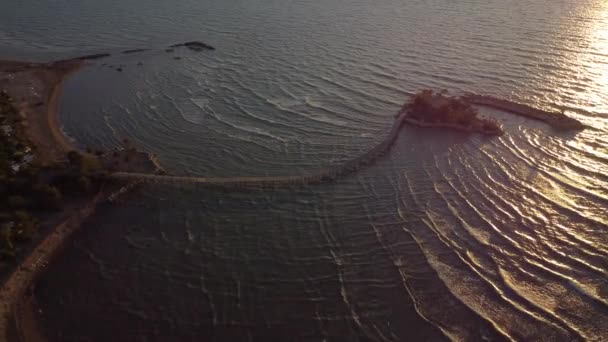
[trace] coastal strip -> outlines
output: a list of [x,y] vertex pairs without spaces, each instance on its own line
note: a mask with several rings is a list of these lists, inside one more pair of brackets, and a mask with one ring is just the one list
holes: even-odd
[[[46,63],[33,63],[10,61],[0,61],[0,88],[13,98],[13,105],[21,119],[22,130],[27,140],[31,142],[33,155],[40,165],[49,165],[65,159],[66,153],[74,149],[59,128],[57,114],[58,106],[65,79],[85,65],[82,58]],[[63,210],[52,215],[47,222],[53,222],[55,217],[62,220],[36,247],[20,260],[14,272],[9,275],[0,289],[0,339],[8,341],[40,341],[40,330],[30,329],[36,322],[31,314],[31,306],[23,305],[25,296],[48,261],[53,257],[70,234],[91,214],[101,197],[100,193],[89,198],[87,202],[76,209]]]
[[[25,132],[36,147],[34,152],[41,163],[50,163],[65,160],[68,152],[76,150],[60,130],[57,117],[58,105],[65,79],[85,65],[87,60],[106,57],[105,53],[42,64],[5,61],[0,61],[0,85],[16,99],[19,111],[24,118]],[[39,341],[44,340],[40,330],[36,328],[36,322],[31,303],[33,286],[48,262],[55,257],[69,238],[95,210],[96,205],[107,198],[102,186],[95,194],[90,196],[82,205],[72,211],[63,222],[52,230],[32,252],[21,261],[15,272],[11,274],[0,290],[0,336],[9,340]],[[218,178],[206,177],[175,176],[143,173],[155,167],[144,167],[144,162],[122,166],[118,161],[124,156],[119,154],[114,158],[108,158],[108,162],[122,168],[104,177],[107,181],[127,182],[126,186],[117,186],[121,189],[108,197],[111,202],[140,183],[190,183],[213,187],[241,188],[246,187],[277,187],[321,183],[341,178],[373,162],[388,151],[395,142],[404,123],[420,124],[409,119],[403,108],[396,116],[391,129],[383,140],[364,154],[340,165],[309,174],[297,176]],[[546,112],[508,101],[476,95],[469,95],[468,100],[473,104],[489,106],[544,121],[555,127],[566,128],[578,127],[564,115]],[[202,49],[213,50],[210,46],[189,43],[174,46],[184,46],[196,50]],[[440,122],[429,126],[441,126]],[[133,155],[136,151],[124,153]],[[129,158],[139,160],[144,158]]]
[[65,79],[85,65],[83,60],[74,59],[48,63],[29,63],[9,61],[0,61],[0,87],[14,98],[17,109],[24,120],[24,131],[35,148],[34,153],[39,161],[44,164],[65,158],[65,154],[74,148],[62,132],[58,123],[57,114],[60,97],[62,93]]
[[[65,79],[84,66],[85,59],[76,58],[67,60],[47,63],[33,63],[10,61],[0,61],[0,89],[9,102],[3,103],[5,110],[9,105],[14,111],[14,121],[9,122],[15,127],[3,127],[18,140],[23,137],[22,143],[31,146],[31,153],[36,164],[32,170],[39,173],[43,168],[47,178],[62,168],[79,170],[85,163],[93,160],[91,155],[80,152],[69,141],[60,129],[57,116],[60,97]],[[63,198],[56,188],[50,187],[48,183],[44,183],[55,197],[56,211],[44,217],[43,223],[52,225],[49,233],[42,237],[34,248],[23,255],[17,255],[17,264],[13,272],[7,275],[0,289],[0,341],[45,341],[41,330],[36,327],[36,315],[33,308],[33,286],[45,267],[58,253],[69,238],[95,210],[98,204],[107,198],[104,189],[109,192],[116,187],[109,184],[105,187],[102,183],[94,192],[82,193],[79,198]],[[140,153],[131,148],[127,153],[138,163],[130,169],[145,171],[154,170],[154,165],[146,168]],[[3,200],[32,195],[28,193],[14,193],[13,183],[10,179],[1,185],[4,190],[11,189]],[[78,179],[83,187],[91,188],[90,181],[81,170]],[[133,188],[137,184],[129,183],[112,196],[115,198]],[[17,223],[2,221],[2,229],[13,229]],[[30,177],[17,174],[18,169],[6,175],[13,177]],[[30,215],[23,209],[13,209],[22,211],[22,215]],[[21,202],[37,199],[25,197]],[[9,207],[3,207],[1,211],[14,210]],[[16,165],[27,167],[31,162]],[[117,153],[117,157],[122,157],[121,153]],[[93,163],[86,166],[93,166],[97,163]],[[12,160],[4,160],[13,164]],[[125,167],[134,163],[126,163]]]
[[102,189],[87,203],[55,228],[23,261],[18,268],[7,280],[0,291],[0,317],[5,319],[0,319],[0,336],[6,337],[8,341],[45,341],[44,337],[36,324],[34,309],[31,304],[33,293],[33,286],[40,277],[47,266],[53,260],[69,238],[95,210],[98,204],[106,198]]

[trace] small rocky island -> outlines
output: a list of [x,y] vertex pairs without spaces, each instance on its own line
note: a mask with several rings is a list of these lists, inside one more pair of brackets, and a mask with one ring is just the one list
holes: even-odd
[[405,115],[404,121],[417,126],[426,127],[444,127],[456,129],[469,132],[476,132],[489,135],[500,135],[504,133],[500,125],[496,120],[478,117],[478,112],[469,102],[462,98],[449,96],[446,91],[440,92],[435,92],[432,90],[427,89],[419,92],[411,97],[410,101],[403,106],[401,113]]

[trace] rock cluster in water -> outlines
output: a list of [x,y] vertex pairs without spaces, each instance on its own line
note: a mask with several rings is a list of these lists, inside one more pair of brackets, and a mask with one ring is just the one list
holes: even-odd
[[[199,52],[206,50],[212,51],[216,49],[212,46],[207,44],[199,41],[190,41],[188,42],[180,43],[171,45],[163,51],[168,52],[174,52],[176,48],[185,47],[192,51]],[[107,53],[99,53],[95,54],[91,54],[69,59],[64,61],[75,60],[95,60],[109,57],[113,54]],[[134,49],[129,49],[121,51],[122,54],[131,54],[143,52],[151,50],[146,48],[138,48]]]
[[215,50],[215,48],[209,45],[199,41],[192,41],[188,42],[171,45],[170,48],[182,47],[182,46],[186,47],[191,50],[199,52],[205,50]]

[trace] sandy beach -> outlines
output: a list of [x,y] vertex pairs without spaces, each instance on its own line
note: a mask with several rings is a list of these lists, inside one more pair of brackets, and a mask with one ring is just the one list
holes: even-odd
[[[25,133],[35,148],[36,157],[43,165],[64,159],[67,152],[74,148],[63,134],[58,123],[57,113],[64,80],[84,65],[83,60],[70,60],[41,64],[11,61],[0,61],[0,89],[4,90],[14,99],[18,110],[24,121]],[[104,198],[103,191],[100,191],[78,208],[64,209],[53,216],[65,218],[32,250],[30,254],[21,260],[16,269],[7,279],[0,290],[0,334],[2,340],[15,341],[44,341],[43,335],[36,325],[33,292],[33,284],[41,272],[68,238],[94,210],[97,204]]]
[[85,62],[78,59],[68,60],[42,64],[12,61],[0,61],[0,87],[13,97],[20,113],[25,120],[26,134],[36,148],[36,155],[42,163],[46,163],[63,159],[66,153],[74,148],[63,134],[57,120],[57,112],[64,81],[67,77],[84,66]]
[[[101,185],[96,192],[83,197],[65,201],[63,210],[58,211],[41,223],[51,227],[50,232],[31,249],[30,253],[17,260],[17,267],[8,277],[0,290],[0,341],[46,341],[43,331],[38,325],[38,314],[34,290],[36,281],[72,235],[95,210],[98,204],[106,199],[113,200],[131,189],[140,182],[130,182],[124,186]],[[23,119],[22,123],[26,137],[31,143],[36,158],[42,166],[65,161],[67,152],[77,150],[64,134],[58,121],[59,102],[63,89],[64,81],[72,74],[85,66],[86,60],[94,57],[85,56],[77,58],[48,63],[33,63],[13,61],[0,61],[0,88],[12,97],[17,110]],[[116,167],[123,171],[159,173],[162,169],[152,155],[131,148],[105,161],[109,163],[114,162]],[[123,161],[125,155],[129,155],[129,162]]]

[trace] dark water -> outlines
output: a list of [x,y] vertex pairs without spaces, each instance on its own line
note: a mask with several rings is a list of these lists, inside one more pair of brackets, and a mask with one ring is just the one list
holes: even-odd
[[[608,235],[608,4],[600,0],[564,1],[358,1],[112,1],[52,2],[25,0],[0,13],[0,38],[3,55],[39,59],[137,47],[154,47],[152,51],[98,61],[69,80],[62,104],[61,120],[67,133],[83,146],[114,147],[126,136],[143,148],[158,154],[163,165],[174,174],[212,176],[297,175],[341,163],[367,150],[384,137],[407,94],[427,87],[494,95],[545,108],[561,109],[592,127],[580,133],[561,134],[542,124],[484,108],[483,113],[503,121],[507,134],[498,138],[405,127],[391,152],[375,164],[334,183],[308,187],[243,192],[211,190],[192,185],[150,185],[125,197],[120,205],[102,207],[41,282],[37,293],[43,310],[43,323],[54,340],[180,341],[184,340],[259,341],[545,340],[554,341],[608,339]],[[168,44],[197,38],[217,47],[216,52],[161,51]]]

